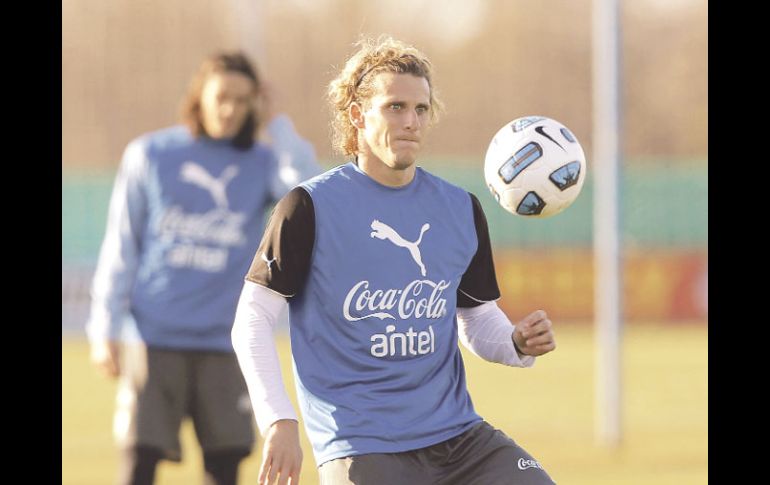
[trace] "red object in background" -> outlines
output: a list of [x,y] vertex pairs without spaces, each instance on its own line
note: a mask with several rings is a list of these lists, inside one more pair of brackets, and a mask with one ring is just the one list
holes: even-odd
[[[554,249],[532,251],[499,249],[494,252],[499,284],[503,295],[499,303],[511,319],[521,318],[533,309],[543,308],[555,319],[591,320],[593,314],[594,301],[593,286],[593,258],[590,250]],[[627,251],[624,257],[622,273],[623,281],[622,305],[624,319],[630,321],[705,321],[708,316],[708,255],[703,251],[667,250]]]

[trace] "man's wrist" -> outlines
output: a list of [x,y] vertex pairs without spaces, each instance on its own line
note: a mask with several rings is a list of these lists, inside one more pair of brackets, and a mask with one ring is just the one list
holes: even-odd
[[528,355],[521,350],[512,334],[511,340],[512,340],[515,350],[519,355],[524,356]]

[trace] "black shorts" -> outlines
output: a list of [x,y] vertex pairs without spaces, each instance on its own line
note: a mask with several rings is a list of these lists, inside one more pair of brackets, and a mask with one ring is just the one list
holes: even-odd
[[188,416],[192,419],[197,437],[204,452],[228,449],[240,449],[250,452],[255,441],[252,411],[245,382],[234,353],[219,352],[165,350],[136,345],[124,345],[122,351],[122,373],[118,387],[116,411],[113,426],[114,435],[120,447],[147,446],[160,449],[167,460],[180,461],[182,456],[179,438],[180,427],[183,419]]
[[429,447],[398,453],[380,453],[359,455],[331,460],[322,464],[319,468],[320,485],[386,485],[399,484],[450,485],[551,485],[555,483],[536,460],[504,433],[485,422],[481,422],[461,435]]

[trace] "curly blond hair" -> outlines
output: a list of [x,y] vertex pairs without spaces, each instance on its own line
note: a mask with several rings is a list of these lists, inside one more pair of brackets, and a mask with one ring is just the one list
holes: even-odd
[[436,122],[440,113],[443,109],[443,105],[436,95],[432,80],[432,65],[426,56],[414,47],[387,36],[381,36],[377,39],[363,38],[354,44],[359,48],[347,61],[341,72],[329,85],[327,95],[331,105],[332,117],[331,123],[333,148],[347,156],[356,155],[358,150],[358,130],[350,121],[348,111],[351,104],[357,102],[363,106],[374,94],[374,80],[377,74],[382,72],[407,73],[427,79],[430,90],[430,122]]

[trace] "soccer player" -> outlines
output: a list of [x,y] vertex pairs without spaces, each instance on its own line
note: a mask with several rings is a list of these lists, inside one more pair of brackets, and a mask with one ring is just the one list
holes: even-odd
[[334,145],[353,160],[301,184],[277,203],[245,281],[232,331],[233,345],[248,386],[256,419],[264,438],[260,483],[298,483],[302,458],[298,434],[298,418],[285,392],[271,331],[288,301],[292,351],[299,402],[322,484],[479,484],[551,484],[552,480],[537,461],[509,437],[483,420],[475,411],[466,387],[464,366],[457,340],[486,360],[510,366],[531,367],[535,358],[556,348],[551,323],[544,311],[537,310],[514,325],[494,302],[500,297],[485,216],[476,197],[416,166],[418,153],[439,107],[429,60],[419,50],[390,38],[364,40],[328,89],[333,110]]
[[[92,304],[87,329],[93,363],[111,377],[120,377],[113,431],[121,450],[119,484],[153,484],[158,460],[180,461],[179,428],[184,417],[191,417],[202,449],[206,485],[235,485],[240,461],[251,452],[255,439],[247,390],[233,350],[230,333],[244,273],[248,270],[254,251],[254,241],[261,237],[267,209],[300,181],[320,173],[312,145],[297,134],[289,117],[275,112],[273,99],[248,58],[239,52],[224,52],[206,58],[191,81],[181,112],[184,123],[142,135],[127,145],[112,192],[106,231],[92,285]],[[263,121],[273,147],[255,140]]]

